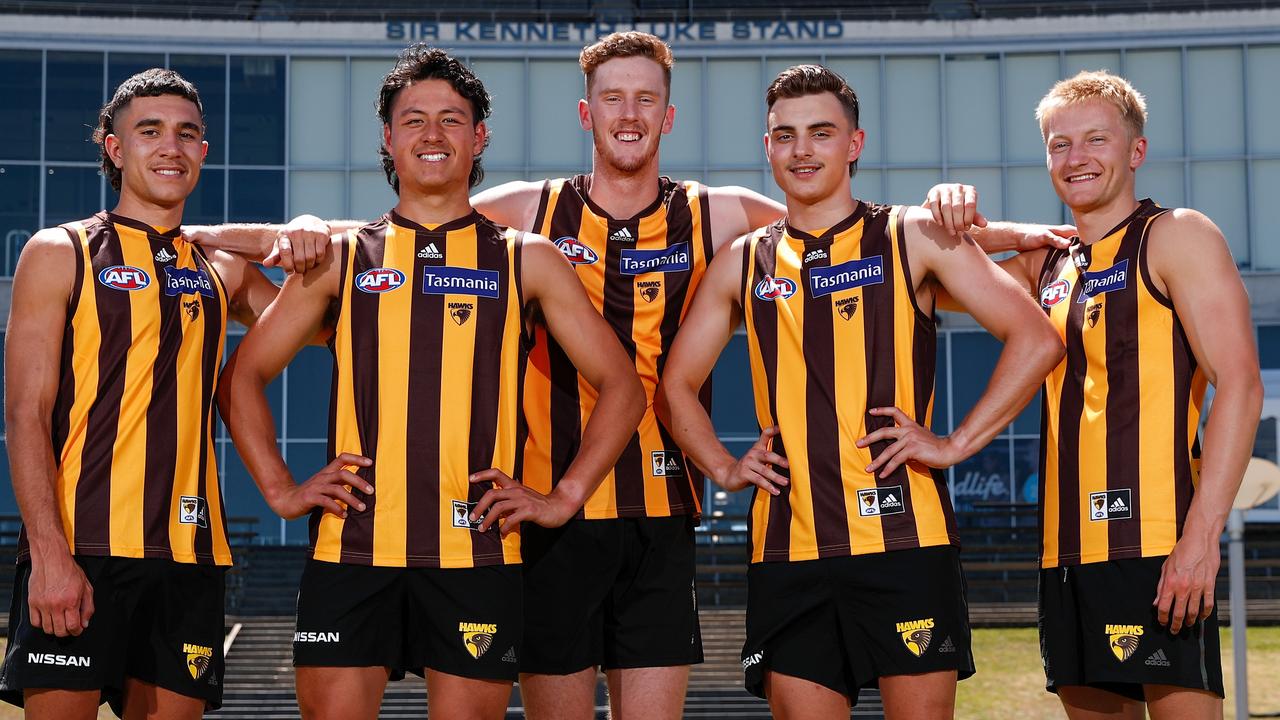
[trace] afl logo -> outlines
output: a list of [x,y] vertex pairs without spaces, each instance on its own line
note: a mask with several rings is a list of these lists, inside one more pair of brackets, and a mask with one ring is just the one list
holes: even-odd
[[1060,279],[1044,288],[1040,297],[1041,302],[1044,307],[1051,307],[1068,298],[1070,294],[1071,288],[1070,282],[1065,279]]
[[760,300],[775,301],[791,297],[797,290],[797,284],[788,278],[777,278],[767,275],[756,285],[754,292]]
[[568,236],[564,236],[555,241],[556,245],[569,261],[574,265],[593,264],[598,261],[598,255],[588,246],[582,243],[576,238]]
[[393,268],[375,267],[360,273],[355,280],[356,289],[368,293],[384,293],[398,288],[405,283],[406,277],[402,272]]
[[117,290],[130,291],[138,290],[148,287],[151,281],[149,276],[141,269],[130,266],[119,265],[106,268],[99,273],[98,279],[103,285]]

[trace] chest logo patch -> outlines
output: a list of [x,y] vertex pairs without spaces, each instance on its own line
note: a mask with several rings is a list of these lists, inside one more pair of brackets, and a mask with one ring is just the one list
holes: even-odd
[[785,300],[793,295],[797,289],[796,283],[788,278],[775,278],[766,274],[755,287],[754,292],[759,299],[769,301]]
[[679,242],[668,247],[655,250],[623,249],[620,253],[620,273],[626,275],[636,275],[653,272],[678,272],[691,270],[691,262],[688,242]]
[[1063,279],[1059,279],[1045,287],[1040,294],[1040,303],[1048,309],[1069,298],[1071,290],[1071,284],[1069,280]]
[[1124,259],[1103,270],[1083,273],[1081,277],[1082,289],[1077,302],[1083,303],[1090,299],[1106,293],[1125,289],[1127,287],[1128,259]]
[[863,259],[853,260],[828,267],[813,267],[808,270],[811,296],[815,298],[850,289],[884,283],[883,256],[874,256]]
[[496,299],[500,297],[499,288],[499,275],[498,271],[450,266],[428,266],[423,269],[422,293],[427,294],[443,295],[450,294],[463,294]]
[[141,269],[133,266],[118,265],[104,268],[98,275],[99,282],[106,286],[116,290],[129,291],[141,290],[149,286],[151,281],[149,275]]
[[365,271],[356,276],[355,281],[356,288],[362,292],[375,294],[387,292],[394,290],[402,286],[406,279],[404,273],[394,268],[376,267]]
[[573,265],[588,265],[596,263],[599,259],[598,254],[587,245],[583,243],[576,238],[565,235],[554,242],[557,247]]

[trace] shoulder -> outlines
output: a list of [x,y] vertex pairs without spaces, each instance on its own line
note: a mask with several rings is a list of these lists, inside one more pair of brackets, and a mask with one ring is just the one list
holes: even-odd
[[1201,212],[1188,208],[1174,208],[1157,216],[1152,220],[1147,239],[1147,253],[1149,258],[1158,264],[1164,259],[1184,259],[1220,251],[1229,251],[1226,239],[1216,224]]

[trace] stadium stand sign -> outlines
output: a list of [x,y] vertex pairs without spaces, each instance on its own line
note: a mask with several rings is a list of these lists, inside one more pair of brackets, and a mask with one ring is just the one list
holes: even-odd
[[833,41],[855,36],[853,22],[836,20],[743,20],[728,22],[702,21],[678,22],[668,21],[623,22],[509,21],[442,22],[436,21],[393,20],[386,23],[386,39],[399,42],[420,41],[447,43],[455,45],[520,43],[529,44],[590,43],[613,32],[635,30],[653,34],[672,44],[720,44],[803,41],[810,40]]

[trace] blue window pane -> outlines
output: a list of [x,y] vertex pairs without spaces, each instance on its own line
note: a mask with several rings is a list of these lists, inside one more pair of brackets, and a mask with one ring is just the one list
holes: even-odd
[[1265,369],[1280,368],[1280,326],[1258,326],[1258,346],[1260,366]]
[[32,160],[39,159],[41,84],[42,71],[41,66],[42,60],[40,51],[0,50],[0,97],[5,98],[5,102],[0,104],[0,137],[5,137],[5,147],[0,152],[5,158]]
[[39,229],[38,223],[40,170],[37,166],[0,165],[0,236],[3,240],[3,247],[0,251],[0,260],[4,261],[0,274],[11,276],[20,252],[29,237]]
[[[287,456],[289,468],[296,481],[303,482],[324,467],[328,462],[326,445],[322,443],[309,443],[289,442]],[[292,544],[307,544],[309,540],[308,533],[308,521],[305,517],[288,522],[286,528],[286,542]]]
[[7,442],[0,440],[0,486],[11,489],[7,492],[0,492],[0,514],[12,515],[18,513],[18,509],[12,489],[9,467],[9,461],[7,451]]
[[114,52],[109,54],[108,60],[107,92],[109,97],[113,96],[118,86],[128,78],[147,69],[164,67],[164,56],[159,54],[125,53],[118,53]]
[[332,354],[327,348],[312,346],[303,349],[288,366],[289,414],[288,436],[291,440],[305,438],[326,439],[328,434],[328,412],[332,373]]
[[96,161],[100,156],[100,151],[92,141],[92,133],[97,124],[98,113],[104,102],[103,54],[99,53],[69,52],[49,52],[47,57],[46,130],[46,159]]
[[[1038,502],[1040,443],[1038,439],[1019,439],[1014,441],[1013,450],[1014,469],[1013,502],[1034,505]],[[1027,517],[1028,522],[1033,521]]]
[[[237,518],[257,518],[257,525],[253,528],[259,535],[258,542],[278,540],[278,516],[270,509],[244,465],[233,444],[227,442],[226,447],[226,460],[221,468],[223,499],[226,515],[235,530],[247,529],[246,523],[236,522]],[[246,542],[245,538],[237,538],[233,540],[237,544]]]
[[[284,161],[285,99],[285,63],[282,57],[232,57],[231,64],[231,107],[233,111],[231,121],[230,162],[234,164],[265,165],[281,165]],[[234,217],[237,222],[246,218]]]
[[86,218],[102,209],[101,189],[103,180],[97,168],[81,167],[50,167],[46,172],[45,178],[46,182],[46,225],[50,226]]
[[233,222],[284,222],[284,171],[264,170],[242,170],[230,172],[228,218]]
[[759,430],[755,411],[746,334],[734,334],[723,351],[713,371],[712,415],[713,425],[719,435],[747,435],[758,436]]
[[[194,85],[199,93],[204,111],[206,124],[206,139],[209,143],[207,162],[215,164],[225,163],[226,129],[226,61],[223,55],[170,55],[170,67]],[[218,223],[222,221],[219,215]]]
[[[0,331],[0,378],[4,377],[4,350],[5,334]],[[3,407],[5,391],[3,382],[0,382],[0,407]],[[5,426],[4,423],[4,413],[0,412],[0,436],[3,436]],[[7,470],[7,461],[4,465],[5,472]]]
[[[182,222],[186,225],[196,225],[219,224],[225,222],[224,203],[224,179],[225,171],[202,169],[197,185],[185,203]],[[119,201],[119,195],[110,185],[106,183],[107,207],[114,207]]]
[[1010,482],[1010,442],[1006,439],[997,439],[969,459],[955,466],[954,473],[953,502],[957,511],[966,511],[992,504],[1008,504],[1013,498]]
[[[726,492],[712,484],[711,495],[704,504],[704,524],[710,521],[711,528],[727,531],[733,529],[745,531],[746,519],[749,515],[753,493],[750,489],[734,492]],[[724,444],[735,458],[739,458],[747,452],[754,443],[754,441],[731,441]],[[720,523],[732,523],[732,527],[723,527]]]
[[938,333],[938,345],[935,372],[935,386],[934,401],[931,428],[934,433],[940,435],[948,434],[950,430],[948,420],[948,410],[950,398],[948,391],[949,387],[947,375],[947,351],[950,337],[950,333]]
[[[271,412],[275,422],[276,437],[282,437],[283,381],[278,377],[266,387],[266,394]],[[229,332],[226,339],[226,353],[228,358],[233,353],[243,339],[243,334],[238,333],[233,335]]]
[[[954,422],[958,425],[971,410],[987,386],[1002,348],[1001,344],[993,337],[983,332],[956,332],[951,334],[952,390],[953,414]],[[1038,430],[1038,417],[1035,421]]]

